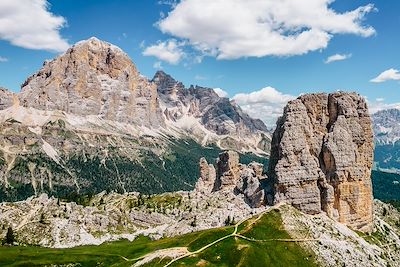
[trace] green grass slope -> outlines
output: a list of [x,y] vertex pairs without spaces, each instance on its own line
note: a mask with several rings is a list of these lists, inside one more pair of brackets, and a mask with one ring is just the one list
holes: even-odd
[[[281,216],[278,210],[273,210],[263,215],[250,219],[237,225],[237,235],[233,236],[235,226],[207,230],[188,234],[181,236],[152,241],[145,237],[140,237],[132,242],[126,241],[119,241],[107,243],[97,246],[85,246],[68,249],[53,249],[37,247],[0,247],[0,266],[46,266],[76,264],[70,266],[131,266],[147,254],[162,249],[177,247],[187,247],[189,252],[201,250],[205,246],[223,237],[227,238],[197,253],[173,262],[170,266],[295,266],[316,266],[313,254],[306,251],[295,242],[290,242],[290,235],[283,229]],[[143,266],[164,266],[172,260],[168,258],[161,259],[157,258]]]

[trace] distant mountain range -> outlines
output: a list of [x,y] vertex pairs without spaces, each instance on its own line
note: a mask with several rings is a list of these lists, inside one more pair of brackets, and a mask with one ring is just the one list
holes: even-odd
[[372,115],[375,137],[375,168],[383,171],[400,173],[400,109],[389,109],[377,112]]

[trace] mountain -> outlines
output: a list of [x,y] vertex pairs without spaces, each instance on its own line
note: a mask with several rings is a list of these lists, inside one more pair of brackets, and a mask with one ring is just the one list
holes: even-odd
[[[213,161],[222,149],[232,148],[241,152],[241,161],[251,157],[248,151],[266,155],[269,150],[270,137],[261,121],[251,119],[227,99],[220,99],[212,89],[191,90],[182,88],[179,93],[185,96],[180,103],[185,115],[179,119],[171,120],[170,108],[178,105],[172,97],[169,101],[163,92],[168,90],[169,83],[160,83],[161,79],[151,81],[141,75],[129,57],[120,48],[92,37],[74,45],[63,54],[50,61],[46,61],[41,69],[24,82],[20,94],[0,89],[0,200],[20,200],[32,195],[38,195],[43,192],[58,196],[94,193],[104,191],[157,193],[193,189],[199,173],[197,166],[200,156]],[[199,109],[194,113],[189,112],[189,107],[199,104],[203,114],[198,115]],[[219,108],[209,107],[215,104]]]
[[[166,122],[171,125],[185,128],[189,132],[202,138],[202,143],[205,144],[217,134],[219,136],[225,136],[225,138],[219,138],[218,143],[223,147],[232,147],[237,142],[236,148],[242,150],[241,143],[252,142],[253,146],[265,151],[269,151],[270,138],[267,133],[268,129],[262,121],[258,119],[252,119],[248,114],[244,113],[238,105],[232,100],[218,96],[213,89],[196,86],[185,88],[183,84],[162,71],[158,71],[155,75],[152,80],[157,86],[160,98],[160,103],[166,118]],[[232,136],[236,136],[241,142],[236,141]]]
[[394,144],[400,140],[400,109],[388,109],[386,110],[382,110],[377,112],[372,115],[374,132],[375,132],[375,140],[378,145],[389,144]]
[[385,110],[379,111],[372,115],[373,123],[373,127],[375,135],[375,157],[374,159],[376,168],[384,171],[400,173],[400,109],[389,109]]

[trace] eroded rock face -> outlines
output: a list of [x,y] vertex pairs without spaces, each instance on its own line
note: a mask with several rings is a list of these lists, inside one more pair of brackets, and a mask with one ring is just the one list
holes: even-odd
[[228,187],[235,187],[240,177],[241,164],[239,164],[239,154],[234,151],[226,151],[219,154],[219,158],[217,161],[217,178],[216,189],[222,189]]
[[159,105],[156,85],[150,82],[146,78],[142,77],[128,56],[120,48],[94,38],[85,41],[79,42],[62,55],[51,61],[45,62],[43,67],[39,72],[28,78],[22,87],[19,98],[22,106],[45,110],[59,110],[78,115],[98,115],[102,118],[110,120],[148,126],[159,126],[163,124],[162,114]]
[[365,100],[356,93],[337,92],[332,94],[312,94],[304,95],[295,100],[289,102],[285,108],[283,116],[279,119],[273,137],[269,171],[274,184],[274,203],[284,200],[306,213],[315,214],[325,210],[330,217],[358,230],[365,231],[370,231],[372,227],[372,188],[370,176],[373,158],[373,138],[371,121]]
[[259,163],[253,162],[247,165],[239,163],[239,154],[234,151],[225,151],[220,154],[216,164],[216,169],[203,158],[201,158],[199,163],[200,169],[200,176],[195,188],[195,191],[202,193],[209,193],[219,191],[229,191],[243,195],[245,200],[251,207],[255,208],[259,207],[265,203],[265,191],[262,184],[262,181],[268,178],[263,173],[263,165]]
[[4,88],[0,87],[0,110],[2,110],[6,109],[10,107],[17,101],[16,94],[11,92]]
[[200,176],[198,182],[196,183],[195,190],[199,192],[206,193],[211,193],[214,187],[214,186],[216,179],[216,171],[213,164],[208,164],[207,160],[205,158],[201,158],[199,163],[200,169]]

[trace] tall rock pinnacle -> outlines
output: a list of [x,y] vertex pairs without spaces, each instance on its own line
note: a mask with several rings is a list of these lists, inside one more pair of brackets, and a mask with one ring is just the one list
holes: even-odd
[[41,70],[32,76],[23,84],[20,99],[23,106],[47,110],[59,110],[78,115],[98,115],[102,118],[117,121],[144,125],[159,126],[163,121],[157,98],[157,88],[155,84],[149,82],[146,78],[142,77],[128,56],[118,47],[91,37],[90,39],[77,43],[62,55],[51,61],[45,63]]
[[324,211],[332,218],[360,231],[371,231],[373,218],[372,209],[372,186],[370,177],[373,158],[373,137],[371,121],[365,100],[356,93],[337,92],[332,94],[312,94],[304,95],[295,100],[289,102],[285,108],[283,116],[278,120],[276,129],[273,136],[269,171],[274,184],[274,194],[275,202],[284,200],[306,213],[315,214]]

